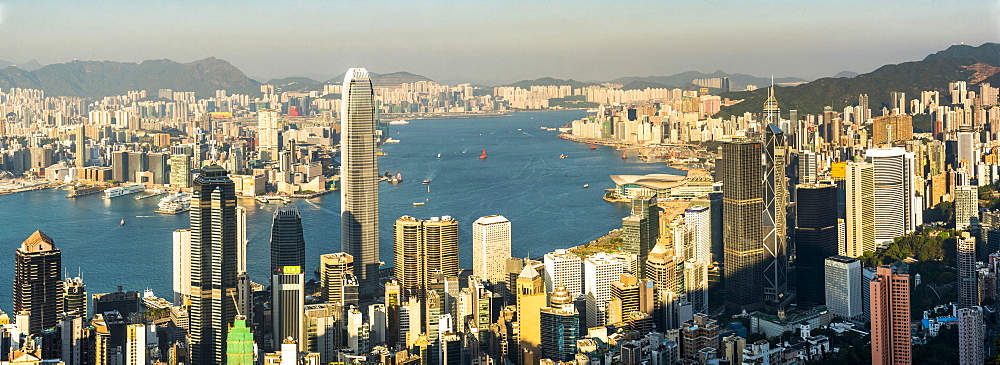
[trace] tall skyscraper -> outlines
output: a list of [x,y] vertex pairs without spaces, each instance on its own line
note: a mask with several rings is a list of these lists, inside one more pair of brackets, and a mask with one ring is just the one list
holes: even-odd
[[171,187],[180,188],[187,188],[191,187],[191,160],[190,156],[183,154],[175,154],[170,156],[169,162],[170,170],[169,182]]
[[566,250],[560,249],[544,255],[543,260],[545,267],[546,283],[548,292],[554,290],[556,286],[561,286],[575,297],[581,295],[584,281],[582,272],[583,268],[582,258]]
[[278,152],[280,151],[281,131],[278,118],[278,110],[266,109],[257,112],[258,121],[257,130],[257,150],[260,154],[262,159],[266,161],[275,161],[278,157]]
[[396,220],[394,227],[394,275],[407,297],[415,295],[422,297],[425,290],[431,289],[432,278],[436,273],[445,278],[458,275],[458,222],[447,215],[441,218],[433,217],[428,220],[421,220],[406,215]]
[[517,291],[517,320],[520,324],[519,347],[523,355],[523,364],[531,364],[536,363],[540,360],[541,348],[540,315],[542,308],[546,306],[546,293],[541,275],[530,265],[526,265],[517,279],[516,285]]
[[787,246],[787,219],[788,191],[785,171],[787,163],[787,143],[784,132],[775,124],[770,124],[765,128],[764,139],[764,208],[763,221],[764,249],[764,276],[765,280],[764,293],[764,299],[773,302],[781,302],[787,294],[788,253]]
[[908,274],[908,266],[904,263],[899,261],[892,265],[884,265],[877,268],[874,278],[869,282],[870,298],[871,336],[872,365],[910,364],[912,362],[911,353],[910,316],[910,278]]
[[64,310],[69,316],[88,317],[88,298],[85,284],[80,276],[74,278],[66,278],[64,281],[64,291],[63,296],[64,306]]
[[955,211],[955,229],[960,231],[970,229],[971,226],[978,225],[979,221],[979,205],[978,186],[965,185],[955,187],[955,199],[954,203]]
[[190,339],[191,363],[216,364],[225,362],[225,339],[228,328],[233,322],[236,315],[236,308],[238,256],[236,204],[235,187],[226,170],[219,166],[213,165],[205,167],[194,181],[194,193],[191,203],[190,222],[191,226],[190,301],[189,317],[191,341]]
[[81,124],[81,125],[77,127],[75,143],[75,163],[76,167],[86,167],[86,153],[85,130],[85,124]]
[[724,185],[723,202],[724,220],[723,224],[724,246],[724,276],[726,299],[726,306],[733,311],[752,311],[760,308],[763,304],[764,274],[763,270],[764,250],[761,219],[764,210],[762,182],[763,176],[761,162],[761,142],[737,140],[723,143],[722,150],[723,160],[721,174]]
[[649,252],[654,246],[659,235],[659,215],[655,197],[646,198],[633,199],[631,203],[631,215],[622,219],[622,227],[623,251],[630,253],[635,254],[639,260],[638,265],[639,271],[636,275],[642,276],[642,272],[646,258]]
[[874,165],[874,212],[875,238],[877,242],[887,241],[915,230],[914,191],[914,155],[901,148],[881,148],[866,150],[866,160]]
[[190,294],[191,282],[191,273],[190,269],[191,257],[191,229],[183,229],[181,230],[175,230],[172,235],[172,263],[174,304],[184,306],[187,298]]
[[320,260],[320,283],[323,295],[328,304],[338,302],[343,306],[344,301],[342,289],[342,284],[345,273],[353,275],[353,257],[345,253],[328,254],[321,255]]
[[304,277],[301,266],[283,266],[272,273],[272,298],[271,302],[273,327],[272,336],[274,347],[280,347],[281,343],[289,338],[294,339],[299,345],[299,351],[305,351],[306,339],[306,329],[303,324],[305,300]]
[[[507,287],[506,266],[506,261],[511,255],[511,222],[501,215],[492,215],[478,218],[473,224],[473,275],[477,276],[495,286]],[[503,295],[506,289],[502,290],[493,290]],[[510,287],[515,286],[512,281]]]
[[970,308],[962,308],[957,310],[959,333],[959,364],[984,364],[984,335],[986,331],[983,318],[982,309],[978,307],[972,307]]
[[551,293],[549,306],[542,309],[540,314],[541,350],[541,358],[559,361],[573,361],[576,351],[576,342],[580,337],[580,315],[573,303],[574,296],[563,286],[557,285]]
[[976,238],[972,236],[969,232],[962,232],[956,243],[957,249],[958,283],[958,303],[961,308],[970,308],[979,305],[979,287],[976,266]]
[[274,212],[271,229],[270,250],[270,271],[273,275],[277,269],[287,266],[292,266],[305,267],[305,244],[301,217],[297,208],[289,206],[284,206]]
[[875,191],[874,174],[875,168],[873,164],[867,163],[856,163],[852,162],[847,164],[845,169],[846,205],[846,246],[841,254],[851,257],[860,257],[865,251],[872,251],[876,250],[875,231],[875,213],[874,208]]
[[226,349],[227,361],[227,365],[256,365],[254,360],[255,354],[254,337],[246,323],[246,317],[241,316],[237,316],[227,335],[227,344]]
[[622,258],[605,253],[596,253],[584,259],[585,294],[587,298],[587,304],[586,317],[588,321],[588,327],[592,327],[604,325],[607,305],[611,298],[611,283],[620,279],[620,275],[631,265]]
[[845,256],[832,256],[825,259],[825,273],[824,277],[826,305],[835,316],[848,319],[860,318],[863,312],[863,306],[862,301],[864,296],[862,291],[866,289],[862,284],[862,266],[860,260]]
[[903,140],[909,140],[913,138],[913,126],[912,117],[907,115],[887,115],[874,118],[872,124],[872,143],[877,146]]
[[58,315],[64,312],[63,291],[63,282],[61,278],[61,251],[55,247],[52,239],[40,231],[34,231],[21,245],[15,252],[14,263],[13,309],[15,314],[26,310],[29,315],[28,333],[33,335],[38,334],[43,330],[56,326],[58,319]]
[[689,230],[692,234],[691,242],[694,246],[694,257],[688,257],[688,259],[694,259],[698,262],[706,265],[710,265],[712,261],[711,255],[712,235],[712,213],[709,207],[698,205],[693,205],[684,212],[684,221]]
[[378,183],[378,168],[375,152],[377,143],[376,130],[376,111],[372,86],[368,71],[363,68],[351,68],[346,72],[342,92],[342,107],[340,115],[342,132],[341,137],[341,237],[342,251],[354,257],[354,273],[359,283],[362,298],[367,301],[374,298],[379,293],[379,266],[380,268],[378,209],[379,198]]
[[668,246],[661,242],[654,247],[646,261],[646,267],[647,279],[654,282],[654,321],[660,331],[678,328],[680,322],[675,320],[675,303],[685,289],[681,285],[683,278],[679,271],[678,261],[672,250]]
[[835,185],[817,184],[799,184],[797,188],[797,208],[796,247],[797,298],[800,307],[809,307],[824,304],[825,298],[824,287],[816,284],[823,282],[824,272],[824,262],[827,257],[838,255],[838,241],[837,216],[829,211],[837,204],[837,191]]

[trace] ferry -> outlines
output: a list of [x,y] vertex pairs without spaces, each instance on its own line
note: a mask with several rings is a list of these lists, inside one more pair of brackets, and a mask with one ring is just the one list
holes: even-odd
[[159,209],[156,210],[155,213],[166,214],[176,214],[190,210],[192,194],[188,193],[182,193],[175,193],[162,198],[158,204]]
[[114,187],[104,190],[105,198],[113,198],[137,193],[145,191],[145,187],[141,184],[131,185],[118,187]]
[[400,143],[400,140],[394,139],[391,137],[389,137],[383,142],[387,144]]
[[585,184],[584,183],[583,188],[589,188],[589,184]]
[[564,154],[560,154],[559,157],[560,159],[564,159],[568,157],[568,156]]
[[415,202],[411,204],[416,207],[419,206],[423,206],[426,204],[423,202]]
[[426,185],[430,183],[432,181],[430,180],[423,180],[423,182],[422,183]]
[[405,120],[399,119],[401,120],[397,120],[391,121],[388,123],[391,125],[402,125],[409,124],[409,122]]

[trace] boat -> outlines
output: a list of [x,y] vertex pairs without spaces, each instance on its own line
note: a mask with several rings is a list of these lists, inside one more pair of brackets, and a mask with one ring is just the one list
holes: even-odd
[[158,204],[159,209],[156,210],[155,213],[164,214],[176,214],[190,210],[191,199],[193,195],[190,193],[186,193],[178,192],[162,198]]
[[592,150],[597,150],[598,148],[592,143],[590,143],[589,148]]
[[568,156],[564,154],[560,154],[559,157],[560,159],[564,159],[568,157]]
[[391,125],[402,125],[409,124],[409,122],[405,120],[399,119],[401,120],[397,120],[391,121],[388,123]]
[[383,142],[387,144],[400,143],[400,140],[392,138],[393,137],[389,137]]
[[397,171],[397,174],[394,176],[389,178],[388,182],[395,184],[399,183],[403,181],[401,174],[401,172]]
[[423,206],[426,204],[423,202],[415,202],[411,204],[414,206]]
[[487,158],[487,154],[484,148],[483,147],[481,155],[478,157],[481,159],[485,159]]
[[269,202],[268,199],[267,199],[263,197],[256,197],[255,200],[261,203],[266,204]]
[[589,188],[589,184],[585,184],[584,183],[583,188]]
[[125,221],[123,217],[120,222],[120,226],[124,226],[125,225]]
[[130,185],[117,187],[114,187],[104,190],[105,198],[113,198],[137,193],[145,191],[145,187],[141,184]]
[[430,180],[423,180],[423,182],[422,183],[426,185],[430,183],[432,181]]
[[628,158],[625,152],[623,151],[621,158],[624,160],[626,160]]
[[437,154],[437,158],[441,159],[439,158],[441,158],[441,154],[439,154],[441,153]]

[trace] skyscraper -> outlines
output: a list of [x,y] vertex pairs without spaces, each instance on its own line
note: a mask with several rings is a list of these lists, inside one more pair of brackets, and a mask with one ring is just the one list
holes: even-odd
[[175,154],[170,156],[169,162],[170,170],[169,182],[171,187],[180,188],[187,188],[191,187],[191,178],[190,174],[191,166],[191,160],[190,156],[183,154]]
[[376,132],[376,112],[372,84],[367,70],[363,68],[351,68],[346,72],[342,92],[342,107],[340,115],[342,132],[341,137],[341,237],[342,251],[354,257],[354,273],[359,283],[363,299],[368,300],[373,299],[379,291],[379,266],[380,268],[378,225],[378,167],[375,153],[377,141]]
[[272,337],[274,347],[279,347],[284,339],[293,338],[299,345],[299,351],[304,351],[306,343],[305,328],[303,324],[305,300],[304,277],[301,266],[285,266],[272,271],[272,322],[273,326]]
[[270,250],[270,272],[273,273],[278,269],[287,266],[292,266],[305,267],[305,244],[301,217],[297,208],[289,206],[284,206],[274,212],[271,229]]
[[979,205],[978,186],[963,185],[955,187],[955,200],[954,204],[955,210],[955,229],[960,231],[970,229],[971,226],[978,225],[979,221]]
[[345,253],[328,254],[321,255],[320,260],[320,283],[321,284],[323,296],[328,303],[340,302],[342,306],[344,302],[342,295],[342,281],[345,274],[353,274],[353,257]]
[[[502,286],[506,288],[507,284],[506,271],[506,261],[511,255],[511,222],[501,215],[491,215],[478,218],[473,224],[473,275],[477,276],[495,286]],[[503,295],[506,290],[493,290]],[[508,283],[513,288],[514,282]]]
[[63,292],[63,282],[61,278],[61,251],[55,247],[52,239],[40,231],[34,231],[21,245],[15,252],[14,263],[13,309],[15,314],[24,311],[29,313],[28,333],[33,335],[38,334],[43,330],[54,327],[58,321],[58,315],[64,311]]
[[517,289],[517,320],[520,324],[519,347],[524,356],[522,364],[530,364],[537,363],[541,354],[541,348],[540,315],[542,308],[546,306],[546,293],[541,275],[530,265],[526,265],[517,279],[516,285]]
[[969,232],[962,232],[956,243],[957,249],[958,283],[958,303],[961,308],[970,308],[979,305],[979,290],[976,266],[976,238],[971,236]]
[[424,291],[430,289],[431,278],[437,272],[444,278],[458,275],[458,222],[447,215],[441,218],[433,217],[428,220],[421,220],[406,215],[396,220],[394,227],[394,275],[407,297],[415,295],[422,297]]
[[81,277],[76,277],[74,278],[66,278],[64,281],[64,291],[63,296],[64,306],[64,310],[69,316],[88,317],[87,295],[86,286]]
[[910,296],[908,268],[905,263],[898,261],[892,265],[884,265],[877,268],[874,278],[869,282],[870,298],[871,336],[872,365],[911,364],[910,307]]
[[225,336],[236,315],[237,276],[238,262],[236,200],[234,184],[229,178],[226,170],[219,166],[214,165],[205,167],[194,181],[194,193],[191,203],[190,221],[191,225],[190,302],[189,316],[191,340],[190,340],[191,363],[216,364],[225,362]]
[[[787,163],[787,143],[784,132],[775,124],[768,124],[765,130],[764,137],[764,212],[763,216],[764,256],[764,299],[773,302],[779,302],[783,300],[787,292],[788,253],[787,248],[787,217],[788,193],[785,170]],[[776,114],[772,120],[777,121]]]
[[817,184],[799,184],[797,188],[797,208],[796,247],[797,298],[800,307],[809,307],[824,304],[825,298],[824,287],[816,284],[823,282],[824,272],[824,262],[827,257],[838,255],[838,248],[837,215],[831,214],[830,209],[837,204],[837,193],[835,185]]
[[674,303],[683,291],[678,281],[683,281],[683,276],[678,273],[678,263],[671,249],[661,242],[654,247],[646,261],[646,269],[647,279],[654,282],[654,320],[659,330],[664,331],[678,328],[679,322],[675,320],[675,313]]
[[761,219],[764,210],[762,182],[763,176],[761,162],[761,143],[747,140],[736,140],[722,144],[723,160],[721,174],[724,185],[723,202],[724,220],[723,224],[724,246],[724,276],[727,308],[738,312],[744,310],[751,311],[760,308],[763,303],[764,274],[763,270],[764,250]]
[[237,316],[227,335],[227,346],[226,350],[227,360],[227,365],[254,365],[255,350],[253,334],[247,326],[245,317],[241,316]]
[[278,119],[278,111],[271,109],[257,111],[258,122],[257,129],[257,150],[260,154],[262,159],[266,161],[273,161],[277,159],[280,149],[281,131]]
[[622,236],[623,241],[622,245],[625,252],[635,254],[638,258],[638,265],[639,271],[636,275],[641,276],[644,269],[644,264],[649,252],[654,246],[659,235],[659,215],[655,197],[645,198],[633,199],[631,203],[631,215],[622,219]]
[[841,254],[851,257],[860,257],[865,251],[872,251],[876,250],[875,237],[875,215],[874,206],[875,192],[874,174],[875,168],[873,164],[867,163],[856,163],[852,162],[847,164],[845,169],[846,205],[846,247]]
[[75,163],[76,167],[86,167],[86,155],[85,128],[85,124],[81,124],[81,125],[77,127],[75,143]]
[[556,286],[561,286],[574,296],[582,295],[583,281],[582,267],[583,268],[582,258],[566,250],[560,249],[544,255],[543,260],[545,265],[546,283],[548,292],[554,290]]
[[824,275],[826,305],[834,315],[847,319],[860,318],[863,311],[862,301],[864,296],[862,291],[867,289],[862,284],[862,268],[860,260],[844,256],[832,256],[825,259],[825,277]]
[[959,333],[959,364],[984,364],[984,350],[983,345],[984,339],[984,335],[986,331],[983,318],[982,309],[978,307],[973,307],[969,308],[962,308],[957,310]]
[[576,342],[580,337],[580,315],[573,303],[573,295],[563,286],[557,285],[551,293],[549,306],[541,309],[540,318],[541,346],[541,358],[559,361],[572,361],[576,352]]
[[907,115],[887,115],[874,118],[872,124],[872,143],[877,146],[890,143],[901,140],[909,140],[913,138],[913,126],[912,117]]
[[584,269],[585,285],[584,292],[587,297],[587,306],[586,317],[588,321],[588,327],[592,327],[604,325],[607,305],[611,298],[611,284],[620,279],[620,276],[630,264],[622,258],[605,253],[597,253],[584,258]]
[[874,165],[874,212],[875,238],[877,242],[887,241],[915,230],[914,193],[914,155],[901,148],[881,148],[866,150],[866,160]]
[[191,257],[191,229],[183,229],[181,230],[175,230],[172,235],[172,257],[174,304],[184,306],[187,298],[190,294],[191,282],[191,273],[190,269]]

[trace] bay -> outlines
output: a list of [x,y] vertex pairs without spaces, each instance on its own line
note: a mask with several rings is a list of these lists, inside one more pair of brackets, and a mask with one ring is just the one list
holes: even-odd
[[[557,132],[539,130],[539,126],[558,127],[585,116],[584,110],[515,113],[509,117],[411,120],[407,125],[391,125],[390,136],[402,142],[383,146],[387,156],[379,157],[380,171],[401,172],[405,181],[399,184],[380,183],[380,254],[382,261],[392,264],[392,223],[403,214],[423,219],[449,214],[460,222],[460,252],[462,267],[471,267],[471,223],[480,216],[502,214],[512,222],[512,256],[536,257],[553,250],[583,244],[621,226],[621,218],[629,213],[625,206],[602,201],[603,189],[615,187],[608,175],[625,174],[676,173],[675,169],[659,164],[644,164],[633,158],[621,160],[621,152],[604,146],[593,152],[587,145],[556,138]],[[119,284],[126,290],[152,289],[159,297],[172,298],[171,231],[190,227],[187,213],[172,216],[154,214],[158,198],[135,200],[132,195],[108,200],[96,195],[67,200],[64,190],[44,190],[0,196],[0,309],[10,313],[15,249],[36,229],[50,236],[61,251],[65,274],[75,276],[81,271],[89,293],[113,292]],[[308,266],[318,267],[319,255],[340,251],[339,194],[335,192],[318,198],[291,201],[302,213]],[[248,212],[248,269],[253,281],[266,284],[269,253],[270,221],[279,204],[261,204],[249,199],[239,200]],[[478,158],[484,148],[488,153],[487,159]],[[430,189],[420,181],[431,180]],[[425,206],[414,206],[413,202],[424,202]]]

